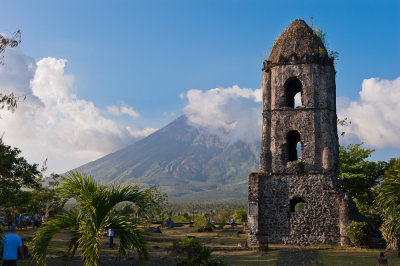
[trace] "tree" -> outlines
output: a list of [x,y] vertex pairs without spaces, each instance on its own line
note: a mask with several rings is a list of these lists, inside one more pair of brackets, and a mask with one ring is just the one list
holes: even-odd
[[112,228],[117,231],[120,237],[120,244],[116,255],[121,256],[127,255],[130,250],[137,251],[141,260],[148,258],[148,254],[145,241],[143,237],[143,233],[139,228],[139,220],[132,216],[127,216],[119,215],[112,210],[118,203],[125,202],[131,202],[140,208],[141,213],[150,212],[159,206],[159,199],[158,194],[154,193],[154,188],[143,189],[138,186],[133,184],[119,185],[100,185],[95,182],[93,178],[77,172],[69,172],[66,177],[62,177],[59,191],[64,199],[75,199],[77,203],[68,213],[63,213],[48,221],[45,226],[39,228],[32,242],[32,253],[34,257],[39,264],[46,264],[46,254],[49,243],[53,236],[62,230],[69,230],[71,234],[67,255],[73,256],[79,247],[82,251],[82,257],[85,265],[98,265],[100,241],[107,228]]
[[234,219],[240,223],[247,223],[247,210],[235,210],[233,216]]
[[183,215],[184,219],[188,222],[190,223],[192,219],[191,218],[187,211],[185,210],[184,214]]
[[226,208],[222,210],[218,210],[216,214],[215,214],[213,218],[216,223],[219,227],[221,230],[224,226],[229,220],[231,213],[229,209]]
[[[8,38],[4,35],[0,34],[0,55],[4,53],[7,48],[12,48],[18,46],[18,45],[21,41],[21,34],[20,30],[19,30],[14,33],[14,35],[12,38]],[[17,103],[20,97],[16,96],[12,93],[8,95],[1,93],[0,94],[0,109],[5,109],[3,108],[7,107],[7,110],[14,111],[17,106]],[[2,60],[4,56],[0,56],[0,65],[2,64]]]
[[47,218],[51,210],[58,212],[61,211],[65,203],[61,197],[57,190],[60,184],[60,180],[61,176],[53,173],[48,176],[44,176],[47,169],[47,158],[43,164],[40,174],[35,181],[39,184],[32,190],[26,192],[31,194],[31,197],[26,205],[30,210],[34,212],[40,209],[45,213],[45,217]]
[[360,146],[363,144],[350,144],[345,147],[341,146],[339,150],[340,171],[339,176],[339,180],[341,187],[341,189],[354,199],[360,212],[363,214],[379,220],[379,213],[374,204],[374,200],[378,193],[378,184],[388,166],[388,163],[383,161],[375,162],[366,160],[374,150],[370,149],[365,149]]
[[385,172],[384,177],[380,184],[379,194],[376,199],[376,202],[382,210],[382,215],[383,223],[381,227],[382,234],[387,242],[389,247],[398,249],[400,254],[400,158],[390,160],[390,166]]
[[27,162],[25,158],[19,156],[21,152],[18,148],[13,148],[10,146],[4,144],[2,138],[0,138],[0,205],[5,206],[14,206],[19,199],[19,196],[21,192],[21,188],[34,188],[39,186],[35,179],[40,173],[37,168],[37,164],[32,165]]

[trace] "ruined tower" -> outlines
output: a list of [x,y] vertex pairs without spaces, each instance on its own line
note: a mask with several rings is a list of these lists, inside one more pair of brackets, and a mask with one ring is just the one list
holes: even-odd
[[321,40],[303,20],[295,20],[283,32],[275,43],[268,60],[264,62],[262,86],[263,98],[263,120],[260,171],[249,175],[249,205],[248,210],[249,242],[256,245],[260,239],[267,239],[269,243],[298,244],[302,245],[330,243],[339,245],[347,227],[346,208],[342,208],[343,204],[343,195],[340,191],[338,181],[338,142],[337,129],[335,72],[333,61]]

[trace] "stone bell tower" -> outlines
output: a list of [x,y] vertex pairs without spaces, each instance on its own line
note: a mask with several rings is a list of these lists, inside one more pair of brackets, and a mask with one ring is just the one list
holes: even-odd
[[343,195],[340,191],[338,181],[338,142],[337,129],[335,72],[333,62],[321,40],[303,20],[294,20],[279,37],[272,50],[269,59],[264,62],[262,86],[263,96],[263,120],[260,171],[249,175],[248,215],[249,235],[249,242],[256,245],[260,239],[266,239],[270,243],[298,244],[303,245],[328,243],[340,244],[346,225],[339,221],[346,220],[340,206],[343,205]]

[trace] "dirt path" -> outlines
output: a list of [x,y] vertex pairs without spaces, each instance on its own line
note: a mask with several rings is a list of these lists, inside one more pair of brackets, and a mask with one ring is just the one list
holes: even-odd
[[279,252],[278,260],[277,260],[275,265],[280,266],[311,266],[318,265],[317,262],[314,251],[312,249],[296,248],[282,248]]

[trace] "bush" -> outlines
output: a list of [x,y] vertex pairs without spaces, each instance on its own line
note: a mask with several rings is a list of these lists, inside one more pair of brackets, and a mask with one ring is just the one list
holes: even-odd
[[188,222],[190,223],[192,219],[191,218],[187,211],[185,211],[183,215],[184,219]]
[[194,223],[194,227],[198,228],[199,232],[210,231],[212,231],[213,227],[213,226],[210,221],[206,217],[202,216],[197,216],[199,217],[195,217]]
[[206,247],[200,243],[197,239],[193,238],[184,238],[179,241],[173,241],[172,252],[179,254],[185,254],[187,258],[178,257],[177,265],[213,265],[217,266],[221,265],[226,265],[226,263],[219,258],[213,258],[211,255],[211,249]]
[[234,220],[241,223],[246,223],[247,221],[247,210],[235,210],[233,216]]
[[216,223],[219,227],[219,228],[223,228],[225,224],[229,221],[230,213],[230,211],[226,209],[227,210],[219,211],[215,214],[213,218]]
[[347,234],[353,246],[363,246],[367,244],[369,231],[368,224],[365,222],[360,222],[352,221],[348,226],[347,228],[348,230]]

